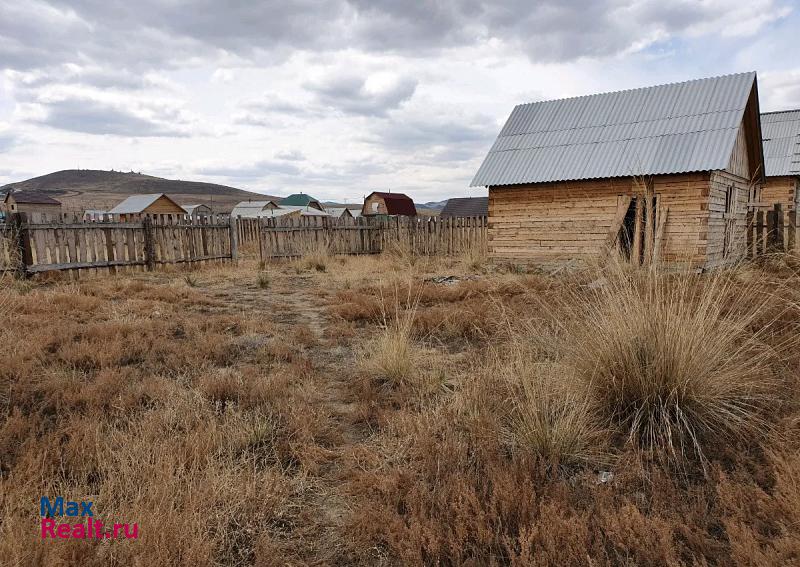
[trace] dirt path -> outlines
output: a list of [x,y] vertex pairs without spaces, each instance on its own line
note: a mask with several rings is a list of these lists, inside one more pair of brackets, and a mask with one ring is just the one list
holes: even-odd
[[312,276],[304,275],[278,274],[268,289],[233,281],[224,282],[224,287],[215,289],[214,297],[220,301],[220,310],[235,311],[249,310],[261,313],[277,326],[287,342],[294,329],[305,325],[315,337],[312,344],[306,348],[306,355],[313,364],[316,393],[315,402],[320,405],[323,414],[329,416],[330,424],[334,431],[331,437],[336,442],[327,447],[329,458],[314,479],[318,487],[304,515],[315,520],[316,541],[309,542],[310,562],[328,565],[340,556],[337,551],[341,535],[340,528],[348,510],[347,498],[340,490],[341,480],[352,460],[351,456],[355,447],[367,437],[368,432],[357,426],[358,403],[350,383],[355,373],[344,371],[357,365],[355,352],[351,345],[333,344],[325,334],[331,320],[320,284]]

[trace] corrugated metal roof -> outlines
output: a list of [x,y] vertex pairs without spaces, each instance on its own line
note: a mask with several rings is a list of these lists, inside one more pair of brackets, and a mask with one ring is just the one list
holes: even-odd
[[239,203],[232,209],[231,214],[232,217],[238,217],[253,218],[258,216],[266,207],[277,207],[278,205],[273,201],[266,200],[268,201],[244,201]]
[[501,185],[718,170],[727,168],[747,102],[756,80],[755,72],[744,73],[631,90],[519,105],[515,107],[472,182],[472,186]]
[[148,207],[161,197],[165,197],[174,203],[175,202],[166,195],[162,193],[157,194],[145,194],[133,195],[128,197],[109,211],[107,212],[114,214],[136,214],[141,213]]
[[765,163],[765,175],[770,176],[780,176],[800,174],[800,109],[786,111],[765,113],[761,114],[762,133]]

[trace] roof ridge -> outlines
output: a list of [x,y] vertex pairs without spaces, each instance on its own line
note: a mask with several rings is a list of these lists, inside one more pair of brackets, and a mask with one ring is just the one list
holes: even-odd
[[748,75],[756,76],[756,71],[745,71],[747,72],[732,73],[716,76],[693,79],[640,87],[595,93],[543,100],[517,104],[514,108],[539,104],[547,102],[561,102],[571,100],[616,94],[632,92],[685,84],[694,83],[702,81],[717,80],[730,77],[734,77]]
[[766,115],[783,114],[796,112],[800,112],[800,108],[796,108],[798,109],[790,109],[774,111],[763,112],[759,113],[763,116],[764,115]]

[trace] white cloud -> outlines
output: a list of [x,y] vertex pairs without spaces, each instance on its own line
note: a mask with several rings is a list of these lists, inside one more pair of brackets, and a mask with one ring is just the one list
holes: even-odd
[[565,0],[486,2],[478,0],[450,0],[432,3],[383,0],[300,0],[296,2],[195,2],[189,10],[185,3],[160,0],[125,2],[98,0],[5,0],[0,3],[0,64],[4,80],[0,103],[0,170],[42,173],[71,166],[128,169],[184,178],[199,178],[278,194],[304,190],[325,199],[358,198],[371,189],[393,188],[427,200],[468,193],[467,184],[512,107],[519,102],[628,88],[757,68],[764,110],[800,105],[795,35],[800,21],[783,0],[721,0],[665,2],[658,0]]

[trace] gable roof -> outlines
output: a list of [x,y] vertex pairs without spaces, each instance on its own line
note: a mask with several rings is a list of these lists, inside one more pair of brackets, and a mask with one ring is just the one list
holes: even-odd
[[182,207],[186,212],[188,214],[193,214],[197,210],[205,210],[211,213],[211,208],[205,204],[192,204],[190,205],[182,205]]
[[355,217],[354,213],[357,212],[360,216],[360,211],[354,211],[346,207],[327,207],[326,210],[329,216],[340,218],[345,216]]
[[32,204],[55,205],[60,205],[62,203],[39,191],[30,191],[26,190],[24,191],[10,191],[5,195],[4,200],[7,201],[9,197],[13,196],[15,202],[19,204]]
[[235,217],[239,216],[244,217],[255,217],[260,215],[258,214],[268,208],[279,207],[274,201],[267,200],[265,201],[243,201],[238,203],[231,212],[231,216]]
[[469,197],[465,198],[453,198],[449,199],[440,213],[439,217],[471,217],[488,216],[488,197]]
[[107,212],[114,214],[136,214],[141,213],[159,199],[163,197],[170,201],[177,207],[183,210],[173,199],[162,193],[156,194],[147,194],[131,195]]
[[744,114],[752,94],[757,92],[756,73],[744,73],[616,92],[519,105],[512,112],[472,182],[472,186],[502,185],[720,170],[727,168]]
[[290,195],[280,200],[279,205],[296,206],[306,206],[313,202],[318,202],[318,200],[308,195],[301,193]]
[[397,193],[381,192],[375,191],[366,197],[365,202],[373,195],[381,197],[385,203],[388,215],[403,215],[414,216],[417,214],[413,199],[402,193]]
[[765,175],[770,176],[777,176],[800,175],[800,109],[766,113],[761,114],[762,133],[765,163]]

